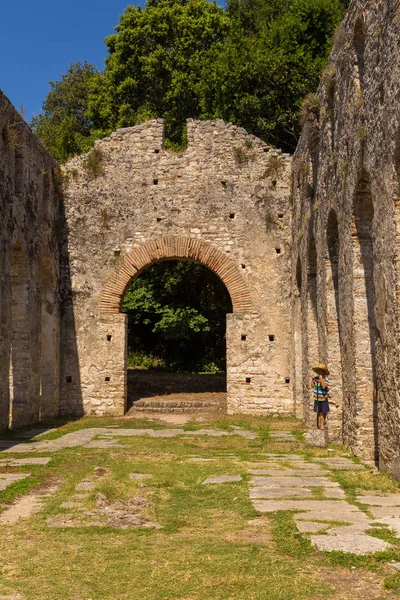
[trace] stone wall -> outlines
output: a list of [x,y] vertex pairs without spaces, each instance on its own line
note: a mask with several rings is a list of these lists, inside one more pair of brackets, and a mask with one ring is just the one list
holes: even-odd
[[332,412],[329,417],[330,434],[342,441],[360,457],[379,460],[380,466],[394,470],[399,454],[400,429],[399,416],[399,288],[400,230],[399,226],[400,116],[398,105],[400,90],[400,10],[395,0],[382,3],[367,0],[361,3],[354,1],[336,38],[329,64],[323,74],[318,95],[309,97],[305,107],[303,134],[294,158],[293,207],[293,237],[292,308],[297,331],[292,341],[301,353],[301,358],[293,361],[296,401],[303,404],[307,420],[311,424],[310,363],[318,359],[328,363],[331,373],[331,396]]
[[65,201],[69,245],[64,250],[63,293],[63,340],[61,406],[63,413],[122,414],[126,405],[126,317],[120,313],[121,300],[130,281],[153,263],[170,259],[194,260],[213,270],[226,285],[233,303],[233,312],[227,318],[228,411],[256,413],[270,412],[288,414],[293,410],[289,359],[290,343],[290,319],[289,315],[291,214],[289,204],[290,173],[291,159],[239,128],[220,121],[210,122],[188,121],[188,148],[180,154],[164,149],[164,126],[162,120],[154,120],[143,125],[120,130],[98,143],[90,154],[72,159],[65,168],[68,185]]
[[58,414],[59,388],[60,327],[59,308],[59,254],[62,225],[61,207],[55,184],[59,179],[57,165],[33,134],[20,115],[0,90],[0,201],[1,205],[0,238],[0,429],[22,426],[40,421]]

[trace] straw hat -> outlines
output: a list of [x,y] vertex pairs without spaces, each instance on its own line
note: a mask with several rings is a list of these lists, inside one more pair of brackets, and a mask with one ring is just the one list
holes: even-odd
[[329,371],[325,363],[320,363],[313,367],[312,366],[312,370],[317,373],[324,371],[326,375],[329,375]]

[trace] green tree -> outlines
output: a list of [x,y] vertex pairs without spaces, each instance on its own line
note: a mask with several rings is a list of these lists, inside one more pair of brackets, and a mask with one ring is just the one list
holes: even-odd
[[298,113],[303,99],[309,92],[317,90],[320,74],[327,60],[331,47],[333,33],[343,17],[344,9],[341,0],[293,0],[285,2],[254,0],[233,0],[228,5],[228,11],[231,16],[231,29],[223,47],[215,57],[215,64],[206,71],[204,86],[208,88],[208,94],[204,96],[203,112],[239,124],[255,135],[291,151],[295,149],[299,133]]
[[250,132],[291,152],[295,148],[299,134],[298,114],[303,98],[317,88],[320,74],[330,52],[333,34],[343,16],[348,0],[229,0],[225,9],[207,0],[148,0],[145,8],[128,6],[116,29],[116,33],[106,39],[109,54],[104,72],[99,74],[90,64],[72,65],[60,81],[54,83],[43,105],[44,112],[32,121],[36,132],[57,159],[64,161],[75,153],[88,150],[94,139],[105,135],[119,127],[131,126],[153,117],[164,117],[166,124],[167,144],[181,146],[185,139],[185,121],[189,116],[204,119],[222,118],[244,127]]
[[90,86],[94,78],[98,75],[98,71],[94,66],[85,62],[81,63],[71,63],[67,71],[59,81],[50,82],[51,89],[43,104],[43,112],[32,119],[31,125],[42,142],[58,161],[64,162],[73,155],[88,151],[97,137],[94,123],[87,115]]
[[123,311],[128,313],[129,331],[128,346],[134,354],[158,356],[170,370],[187,370],[192,371],[213,369],[225,370],[225,330],[226,314],[232,310],[231,300],[225,287],[215,274],[201,265],[187,261],[167,261],[153,266],[133,281],[124,298]]
[[151,117],[163,117],[166,122],[167,137],[174,143],[182,143],[186,118],[201,115],[197,87],[202,78],[203,66],[208,63],[211,49],[222,45],[229,30],[229,18],[222,8],[206,0],[149,0],[144,11],[139,7],[129,6],[121,17],[120,24],[116,27],[117,33],[106,39],[109,54],[104,75],[98,76],[90,102],[90,114],[95,121],[102,121],[106,129],[129,126]]

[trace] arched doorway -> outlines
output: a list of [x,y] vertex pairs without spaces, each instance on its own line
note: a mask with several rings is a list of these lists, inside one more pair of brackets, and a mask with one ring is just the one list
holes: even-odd
[[104,382],[97,396],[106,399],[110,410],[117,414],[124,412],[127,406],[127,347],[128,343],[127,328],[127,317],[122,312],[123,299],[131,282],[152,265],[171,260],[189,260],[204,266],[217,276],[224,285],[229,295],[232,306],[232,313],[228,315],[227,340],[228,353],[227,361],[228,399],[230,394],[240,398],[246,393],[250,393],[260,376],[256,367],[248,378],[246,371],[237,367],[235,361],[244,362],[249,355],[248,363],[253,364],[251,347],[246,340],[247,336],[245,329],[250,331],[253,325],[253,321],[258,319],[258,313],[253,313],[252,302],[246,282],[235,261],[226,254],[209,244],[196,239],[180,237],[170,237],[152,241],[137,247],[120,259],[111,276],[104,286],[100,300],[101,322],[98,330],[105,346],[104,361],[107,371],[104,375]]
[[128,316],[128,389],[127,408],[146,410],[161,407],[166,409],[205,410],[221,411],[226,409],[226,315],[232,312],[232,303],[226,287],[212,271],[197,262],[172,260],[154,264],[133,279],[123,299],[122,309]]

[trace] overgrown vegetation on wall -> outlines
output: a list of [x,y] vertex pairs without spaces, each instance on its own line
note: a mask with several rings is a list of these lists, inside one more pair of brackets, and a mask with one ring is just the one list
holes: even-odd
[[225,287],[216,275],[200,264],[187,261],[169,261],[153,265],[133,281],[124,298],[123,311],[128,313],[129,345],[128,363],[129,367],[160,368],[177,371],[225,372],[226,358],[225,339],[226,313],[232,311],[231,300]]
[[116,33],[106,39],[108,54],[105,70],[101,73],[88,63],[72,64],[60,81],[51,82],[52,89],[43,103],[43,112],[31,122],[39,137],[58,160],[65,161],[74,154],[88,151],[95,140],[120,127],[132,126],[152,117],[164,117],[168,141],[175,149],[184,143],[186,118],[195,117],[203,119],[221,118],[242,126],[259,137],[289,150],[294,150],[299,132],[298,113],[303,97],[317,88],[320,73],[326,62],[331,47],[333,34],[343,16],[348,0],[292,0],[283,3],[279,0],[228,0],[226,8],[204,0],[148,0],[145,9],[129,5],[116,28]]

